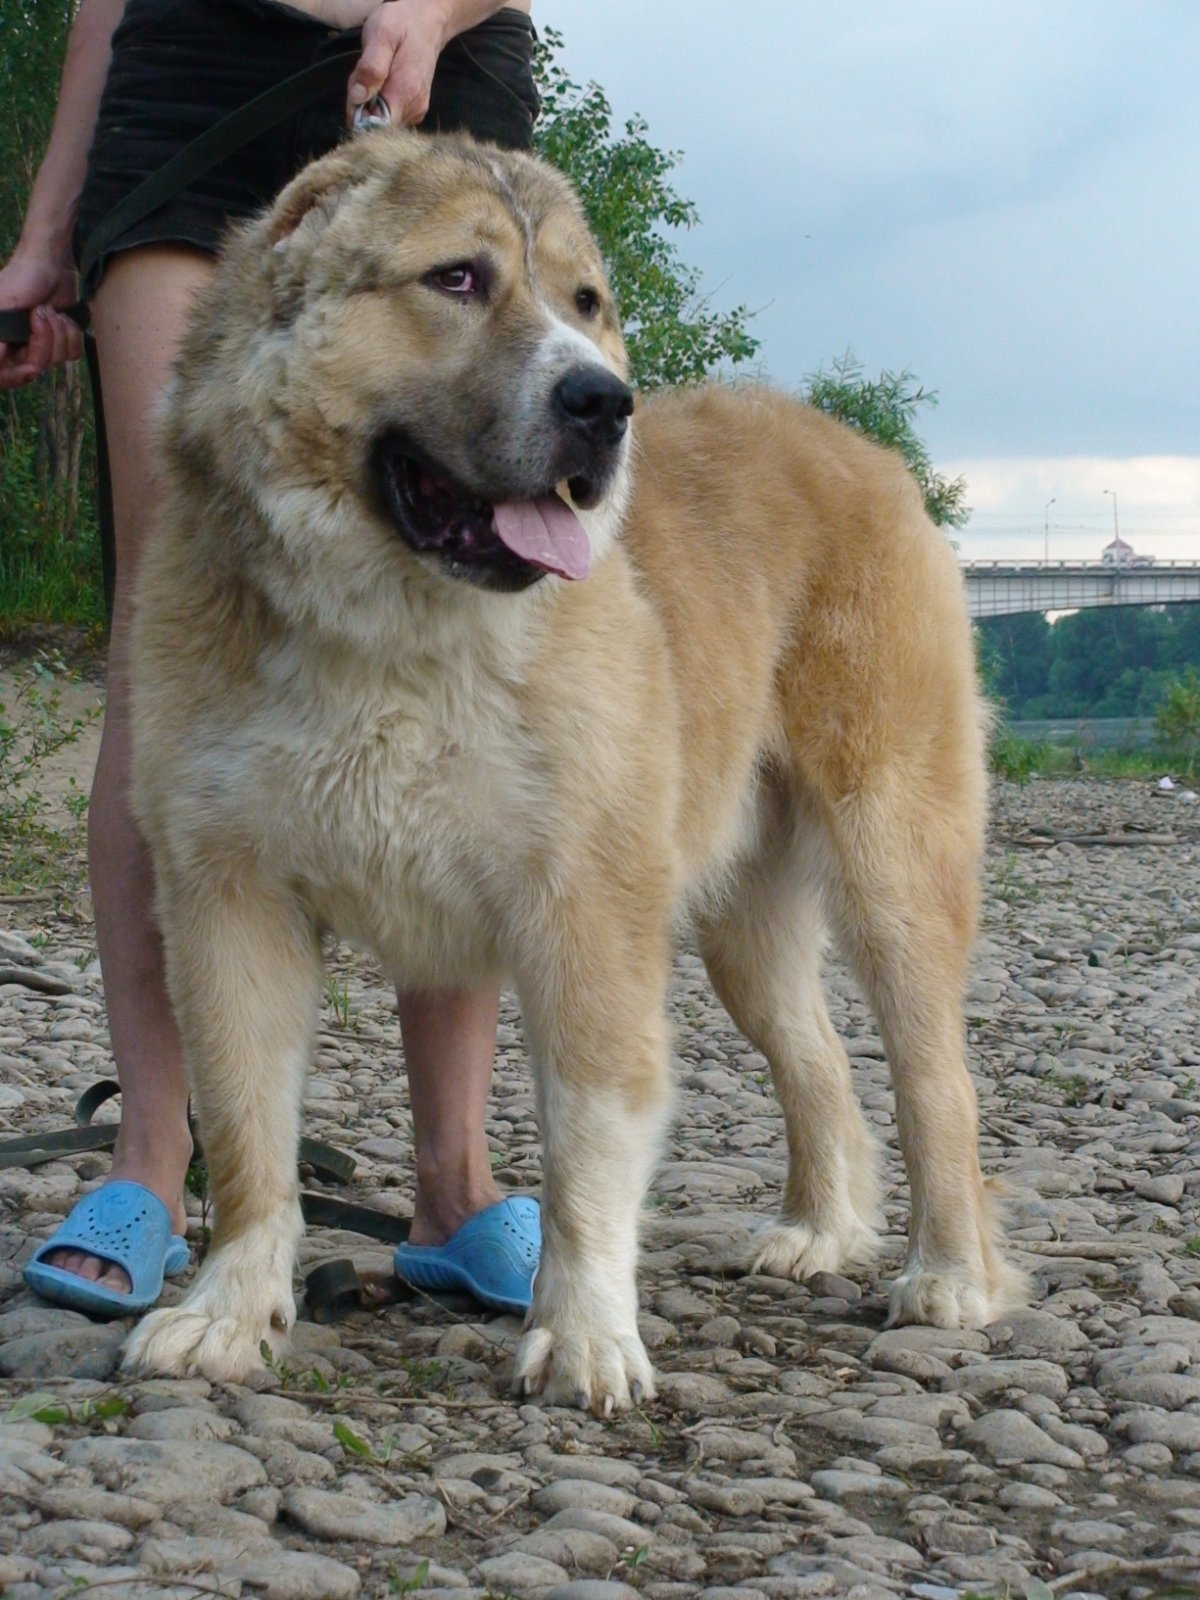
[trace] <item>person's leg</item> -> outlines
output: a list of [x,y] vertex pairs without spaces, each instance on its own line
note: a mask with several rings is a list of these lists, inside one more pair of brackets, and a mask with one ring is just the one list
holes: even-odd
[[[155,477],[151,413],[170,369],[192,297],[213,270],[208,258],[186,247],[147,246],[114,257],[94,300],[93,315],[105,397],[118,550],[118,579],[110,645],[106,717],[90,810],[89,843],[93,900],[112,1042],[122,1093],[122,1122],[111,1175],[143,1182],[167,1204],[177,1230],[183,1230],[182,1185],[191,1147],[186,1124],[187,1082],[163,975],[161,947],[153,915],[153,879],[147,852],[129,808],[128,656],[132,589],[141,547],[153,522]],[[400,996],[400,1016],[411,1088],[417,1151],[417,1186],[413,1243],[441,1244],[468,1218],[501,1198],[491,1174],[485,1129],[499,993],[491,989],[450,994]],[[52,1254],[50,1262],[123,1291],[129,1284],[122,1270],[74,1251]]]
[[[192,1149],[187,1124],[188,1090],[180,1043],[165,986],[162,952],[153,912],[153,878],[148,852],[130,810],[129,652],[133,585],[143,544],[151,530],[156,507],[156,471],[152,413],[173,362],[193,296],[214,271],[209,257],[186,246],[154,245],[122,252],[113,259],[91,304],[101,370],[113,490],[117,556],[117,582],[109,648],[105,721],[89,810],[89,865],[97,937],[113,1053],[122,1090],[120,1126],[111,1177],[138,1181],[157,1194],[170,1211],[175,1232],[184,1231],[183,1182]],[[126,1293],[130,1284],[123,1270],[75,1250],[51,1254],[47,1261]]]
[[416,1150],[416,1196],[411,1236],[412,1245],[441,1245],[469,1218],[502,1198],[492,1174],[485,1128],[496,1035],[499,993],[491,987],[485,989],[427,994],[412,992],[399,994],[399,1012],[410,1090]]

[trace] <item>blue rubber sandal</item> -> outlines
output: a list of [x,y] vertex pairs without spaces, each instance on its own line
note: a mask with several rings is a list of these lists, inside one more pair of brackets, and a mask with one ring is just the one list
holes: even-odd
[[[168,1209],[152,1191],[133,1181],[121,1180],[107,1183],[81,1199],[52,1238],[40,1248],[24,1269],[24,1282],[46,1301],[98,1317],[121,1317],[139,1313],[154,1305],[162,1291],[164,1276],[175,1276],[186,1269],[191,1255],[185,1239],[172,1233]],[[63,1249],[79,1250],[111,1262],[125,1270],[132,1284],[127,1294],[47,1263],[46,1256]]]
[[528,1196],[514,1196],[494,1204],[469,1219],[442,1246],[398,1245],[394,1256],[396,1276],[416,1288],[434,1292],[465,1290],[487,1308],[522,1314],[529,1309],[541,1251],[540,1207]]

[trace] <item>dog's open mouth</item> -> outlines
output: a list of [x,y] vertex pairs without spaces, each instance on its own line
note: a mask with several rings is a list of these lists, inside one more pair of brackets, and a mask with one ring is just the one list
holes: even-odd
[[[415,553],[438,557],[452,574],[489,587],[523,589],[551,572],[565,579],[584,579],[590,570],[591,551],[587,535],[571,507],[552,489],[536,497],[491,501],[479,498],[450,479],[396,430],[383,435],[376,447],[375,466],[385,505],[398,532]],[[593,498],[590,484],[581,478],[570,482],[571,495],[585,505]]]

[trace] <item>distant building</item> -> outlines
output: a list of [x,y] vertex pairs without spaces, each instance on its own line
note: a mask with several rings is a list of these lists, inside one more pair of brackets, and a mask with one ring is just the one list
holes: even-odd
[[1129,543],[1117,536],[1103,550],[1101,559],[1106,566],[1141,568],[1153,566],[1155,561],[1153,556],[1137,554]]

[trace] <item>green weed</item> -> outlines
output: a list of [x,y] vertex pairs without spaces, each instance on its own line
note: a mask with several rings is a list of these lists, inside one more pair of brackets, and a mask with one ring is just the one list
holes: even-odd
[[348,978],[344,976],[331,975],[327,978],[325,991],[327,1004],[339,1026],[344,1029],[350,1028],[353,1011],[350,996]]
[[123,1415],[128,1411],[128,1401],[116,1394],[85,1397],[76,1407],[48,1392],[39,1391],[23,1396],[16,1401],[6,1414],[7,1423],[31,1420],[48,1425],[72,1424],[83,1425],[107,1422]]

